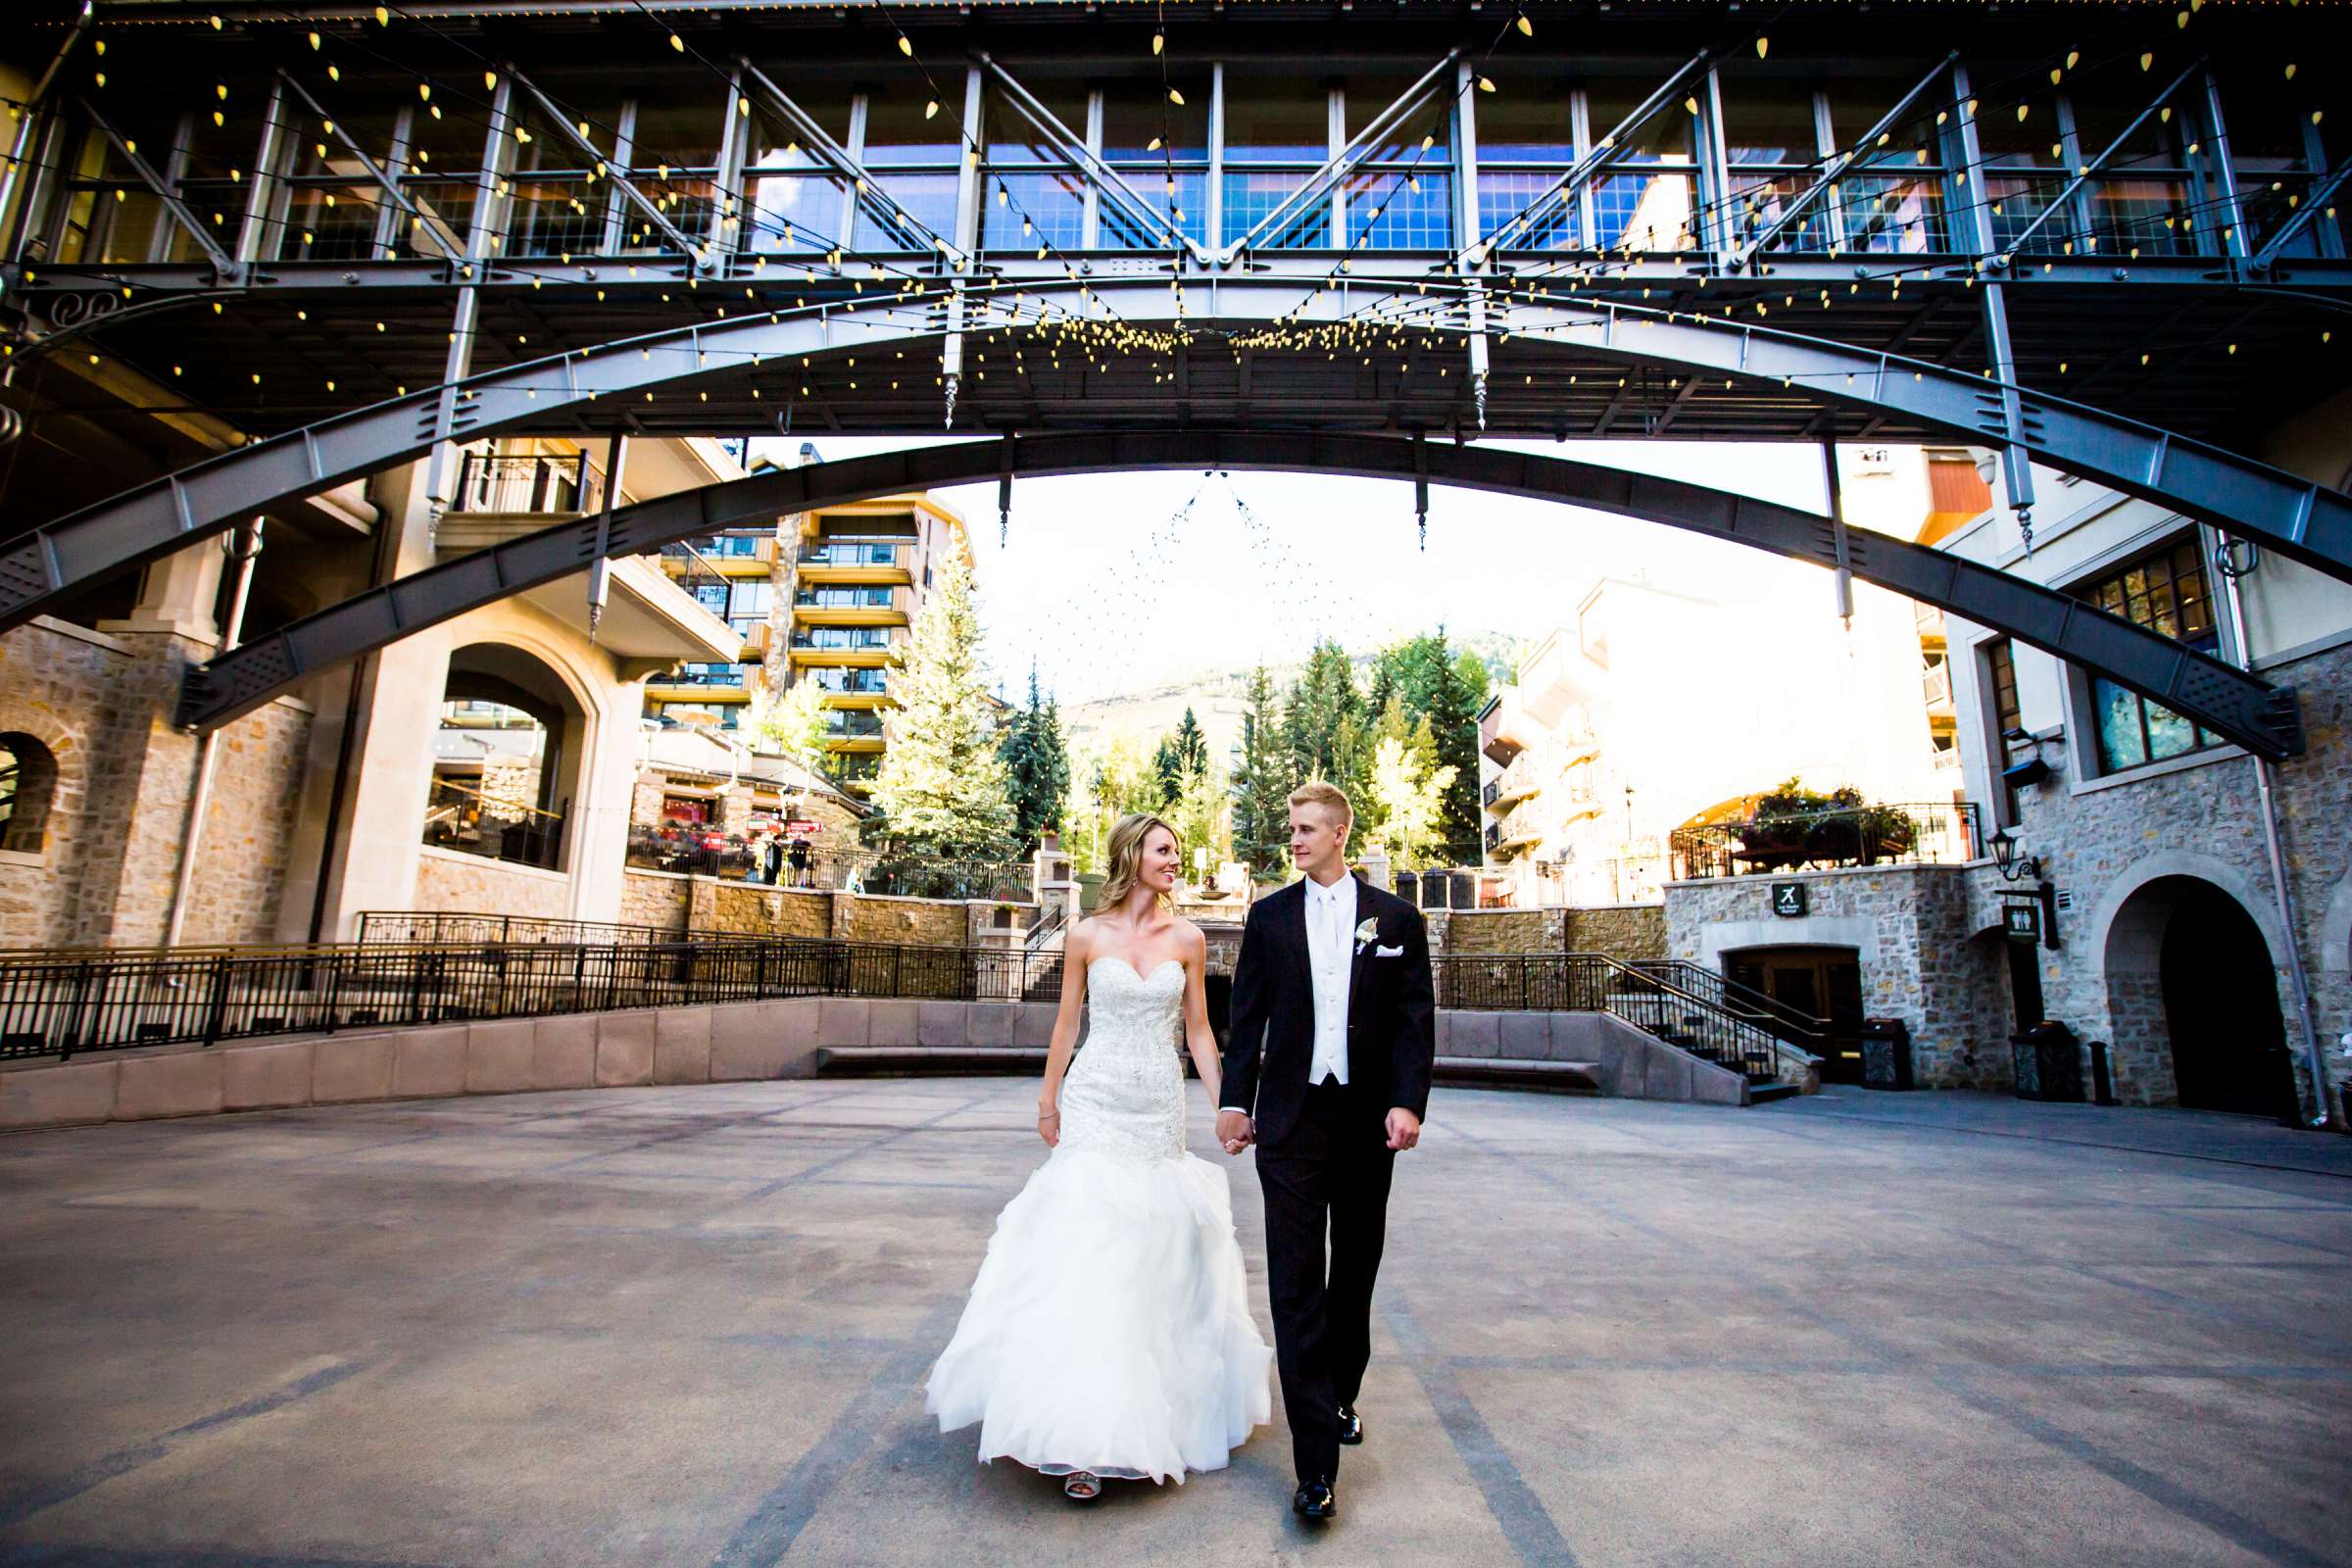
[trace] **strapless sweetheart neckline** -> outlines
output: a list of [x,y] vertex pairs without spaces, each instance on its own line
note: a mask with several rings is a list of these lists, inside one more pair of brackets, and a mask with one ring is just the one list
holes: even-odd
[[1181,965],[1182,960],[1174,957],[1164,959],[1148,974],[1136,969],[1132,962],[1116,955],[1103,955],[1091,961],[1090,966],[1105,962],[1115,962],[1128,969],[1140,982],[1147,983],[1161,970],[1171,964]]

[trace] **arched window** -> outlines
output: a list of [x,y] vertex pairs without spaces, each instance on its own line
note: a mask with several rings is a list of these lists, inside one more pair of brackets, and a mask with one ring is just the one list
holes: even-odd
[[0,851],[38,855],[44,847],[57,777],[55,758],[46,746],[34,737],[21,732],[0,732]]
[[433,781],[422,832],[426,845],[555,870],[563,864],[564,827],[578,777],[585,720],[577,703],[552,668],[519,648],[476,643],[453,653],[436,741]]

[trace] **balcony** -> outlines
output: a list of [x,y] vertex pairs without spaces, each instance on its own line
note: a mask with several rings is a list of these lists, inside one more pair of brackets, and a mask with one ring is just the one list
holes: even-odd
[[603,473],[590,467],[585,452],[557,456],[513,456],[468,451],[463,458],[457,494],[452,498],[451,513],[459,515],[575,514],[602,505]]
[[796,566],[803,580],[816,583],[908,585],[912,580],[913,544],[903,540],[836,537],[801,550]]
[[1953,701],[1949,663],[1939,662],[1926,666],[1922,671],[1924,699],[1931,716],[1950,716],[1953,712]]
[[795,593],[792,609],[797,625],[853,627],[861,626],[893,627],[907,624],[911,608],[912,590],[901,587],[837,585],[804,586]]
[[746,632],[742,659],[747,662],[763,662],[770,649],[773,636],[773,628],[764,622],[748,627]]
[[1516,757],[1487,788],[1487,808],[1499,814],[1540,793],[1544,787],[1541,769],[1546,760],[1539,753],[1529,752]]
[[1678,879],[1711,878],[1813,868],[1911,863],[1960,864],[1984,854],[1977,808],[1971,803],[1869,804],[1848,792],[1839,792],[1844,798],[1829,808],[1786,810],[1757,809],[1749,817],[1678,828],[1669,839]]
[[1480,740],[1482,753],[1499,765],[1507,765],[1522,752],[1541,742],[1544,735],[1544,726],[1532,719],[1522,707],[1517,687],[1505,687],[1480,722]]

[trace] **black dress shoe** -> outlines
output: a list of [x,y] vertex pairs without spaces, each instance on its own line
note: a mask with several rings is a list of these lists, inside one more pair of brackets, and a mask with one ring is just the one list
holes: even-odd
[[1293,1499],[1294,1511],[1306,1519],[1327,1520],[1336,1516],[1336,1495],[1332,1479],[1319,1477],[1308,1480],[1299,1486]]
[[1352,1404],[1344,1404],[1338,1407],[1339,1428],[1338,1441],[1344,1445],[1360,1445],[1363,1441],[1363,1424]]

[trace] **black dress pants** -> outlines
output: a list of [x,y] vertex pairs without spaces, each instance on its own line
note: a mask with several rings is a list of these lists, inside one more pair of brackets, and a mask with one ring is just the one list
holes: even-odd
[[1260,1146],[1255,1162],[1265,1204],[1269,1285],[1279,1371],[1299,1480],[1338,1475],[1338,1405],[1355,1403],[1368,1361],[1370,1303],[1385,1238],[1385,1214],[1396,1155],[1386,1145],[1385,1108],[1359,1103],[1348,1089],[1329,1079],[1308,1088],[1298,1120],[1277,1146]]

